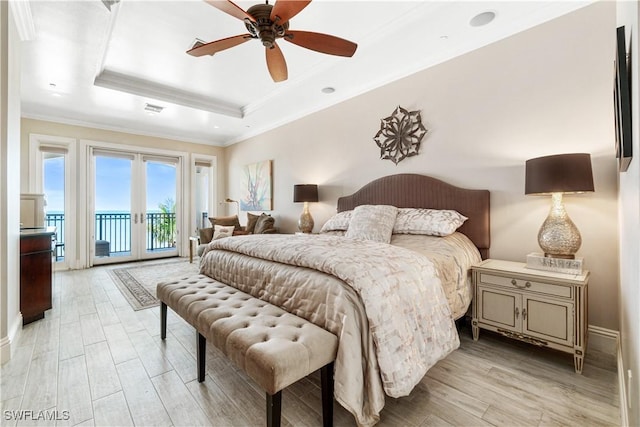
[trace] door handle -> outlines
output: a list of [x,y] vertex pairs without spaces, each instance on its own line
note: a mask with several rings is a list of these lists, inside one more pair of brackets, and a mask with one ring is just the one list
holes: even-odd
[[518,319],[519,315],[519,309],[517,306],[515,309],[515,318]]
[[523,320],[526,320],[527,315],[527,311],[526,308],[523,308],[522,315]]
[[138,222],[138,214],[136,214],[138,213],[134,214],[134,224],[137,224]]
[[145,217],[143,213],[141,213],[140,216],[140,223],[143,224],[145,220]]

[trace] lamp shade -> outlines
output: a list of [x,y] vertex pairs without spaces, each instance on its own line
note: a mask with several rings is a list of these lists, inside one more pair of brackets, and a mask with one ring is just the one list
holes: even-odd
[[294,193],[293,202],[318,202],[318,186],[315,184],[304,184],[300,185],[294,185]]
[[594,191],[594,186],[590,154],[586,153],[574,153],[570,154],[553,155],[535,158],[526,161],[525,174],[525,194],[540,194],[563,193],[590,192]]

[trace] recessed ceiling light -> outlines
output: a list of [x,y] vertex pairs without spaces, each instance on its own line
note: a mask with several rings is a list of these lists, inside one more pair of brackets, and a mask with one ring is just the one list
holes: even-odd
[[330,94],[335,92],[335,88],[331,87],[325,87],[321,89],[321,92],[326,94]]
[[218,125],[214,125],[213,127],[214,129],[218,129],[221,127]]
[[484,26],[488,24],[494,20],[496,16],[496,13],[492,11],[487,11],[479,14],[475,16],[470,20],[469,24],[473,27],[477,27]]
[[146,111],[152,113],[160,113],[163,111],[164,107],[147,103],[146,102],[144,109]]
[[447,35],[441,35],[440,38],[442,40],[446,40],[450,37]]

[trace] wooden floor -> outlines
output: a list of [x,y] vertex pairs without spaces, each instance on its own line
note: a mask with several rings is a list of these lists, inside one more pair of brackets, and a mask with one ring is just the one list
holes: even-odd
[[[212,347],[208,346],[206,381],[200,385],[196,380],[195,337],[193,329],[179,318],[170,313],[167,341],[159,339],[159,308],[133,311],[111,280],[105,266],[87,270],[55,273],[54,308],[46,313],[46,318],[26,326],[12,347],[12,359],[1,368],[1,425],[107,425],[244,426],[265,424],[265,394]],[[619,402],[615,359],[588,351],[583,375],[574,374],[572,356],[510,341],[482,331],[479,342],[471,341],[469,329],[461,329],[461,347],[434,367],[408,397],[387,400],[379,426],[479,426],[490,425],[513,426],[580,426],[619,425]],[[311,376],[287,388],[283,394],[283,425],[321,426],[319,376]],[[335,424],[339,426],[355,426],[351,415],[336,403]],[[18,422],[15,415],[28,418]],[[42,420],[53,416],[58,421]]]

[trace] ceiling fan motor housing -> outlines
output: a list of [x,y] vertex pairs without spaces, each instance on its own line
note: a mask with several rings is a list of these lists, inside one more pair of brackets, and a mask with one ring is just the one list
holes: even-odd
[[247,29],[254,38],[259,38],[264,46],[268,48],[272,48],[277,38],[283,38],[290,24],[286,22],[282,25],[280,25],[275,22],[271,21],[270,17],[273,6],[269,4],[258,4],[249,8],[246,12],[254,18],[254,23],[248,19],[245,19],[245,24]]

